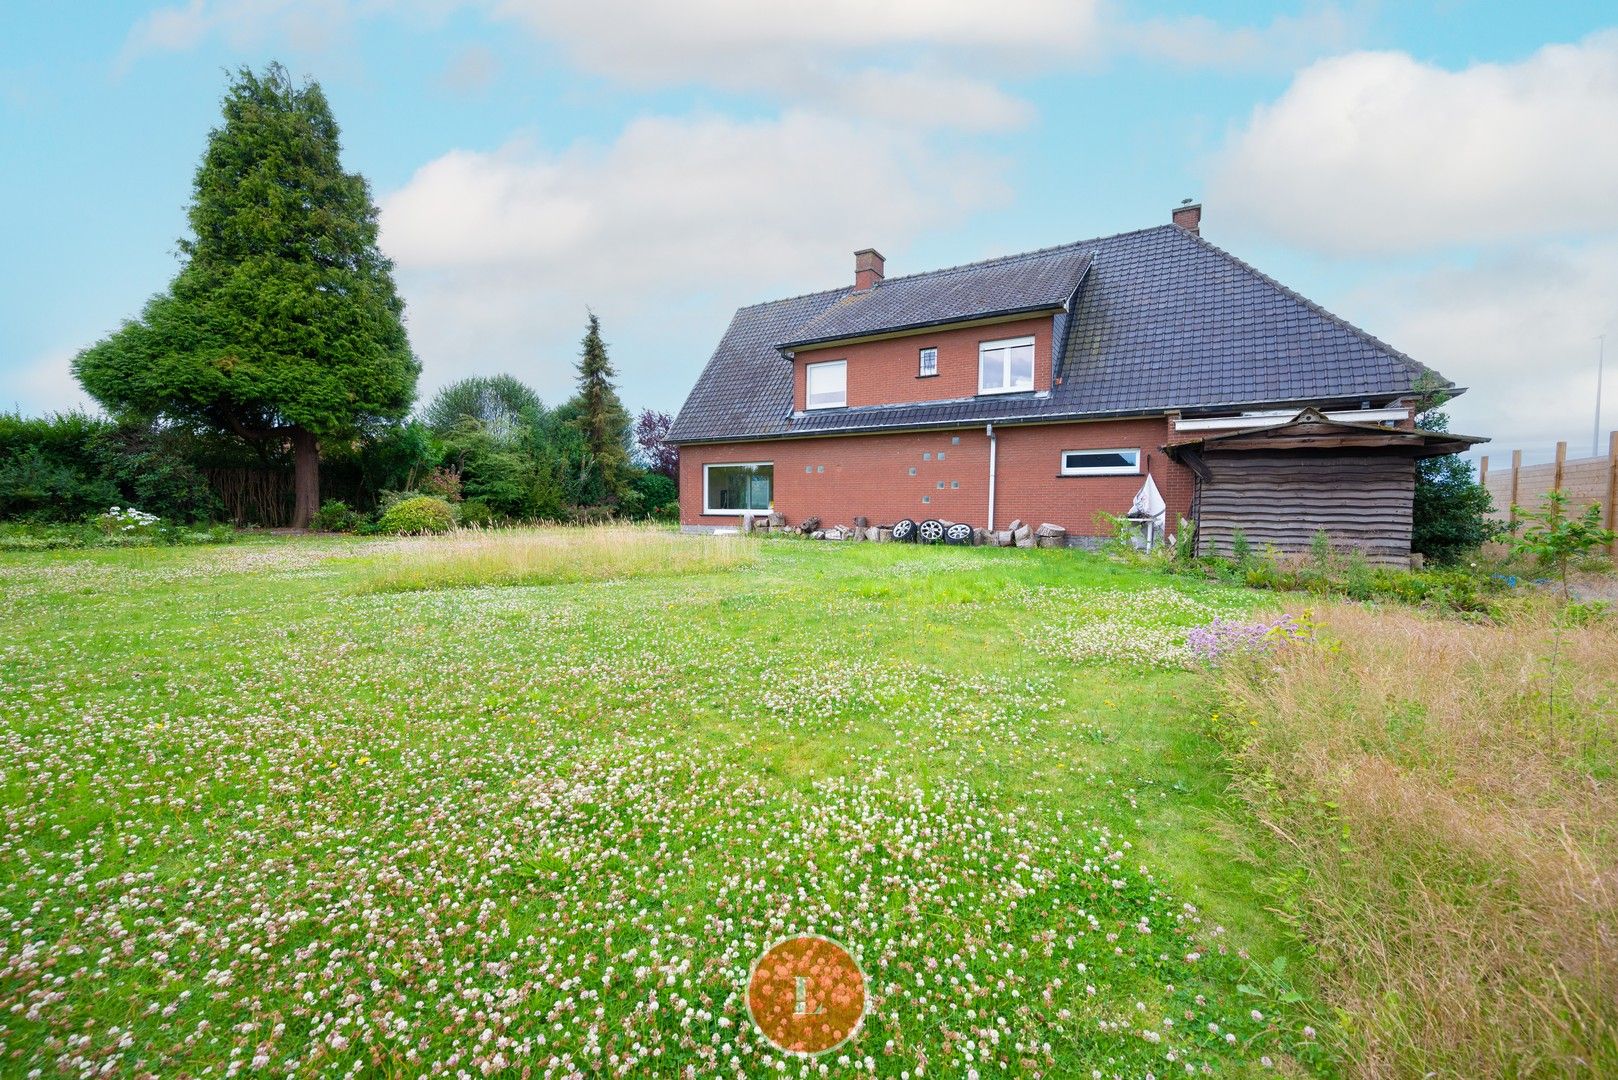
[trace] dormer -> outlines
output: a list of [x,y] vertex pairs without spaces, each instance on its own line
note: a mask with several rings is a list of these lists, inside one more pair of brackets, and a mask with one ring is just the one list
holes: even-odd
[[902,278],[885,279],[885,260],[872,248],[856,252],[856,287],[796,330],[791,339],[776,346],[794,366],[794,413],[803,413],[992,396],[1048,394],[1056,380],[1056,318],[1068,311],[1091,261],[1091,254],[1072,250],[1041,253]]

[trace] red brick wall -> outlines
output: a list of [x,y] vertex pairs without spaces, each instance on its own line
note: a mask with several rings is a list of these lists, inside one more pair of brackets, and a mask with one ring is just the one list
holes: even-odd
[[[797,351],[794,361],[794,409],[804,409],[806,370],[807,364],[842,359],[847,360],[847,402],[849,407],[970,397],[978,394],[978,350],[980,342],[1030,336],[1035,338],[1035,390],[1050,389],[1052,376],[1051,351],[1053,316],[1042,316],[1009,322],[928,332],[878,341]],[[937,376],[918,377],[920,349],[930,347],[939,349]]]
[[[987,518],[988,439],[982,426],[960,430],[681,446],[681,518],[684,525],[735,526],[738,515],[703,515],[703,465],[711,463],[773,461],[775,506],[793,524],[815,515],[828,524],[850,524],[856,515],[866,516],[875,524],[891,524],[899,519],[935,517],[984,526]],[[999,427],[995,524],[1002,527],[1016,517],[1035,525],[1048,521],[1066,527],[1073,535],[1099,535],[1105,531],[1094,522],[1096,512],[1125,513],[1145,476],[1060,477],[1060,451],[1074,449],[1134,448],[1142,451],[1143,472],[1151,472],[1168,506],[1168,524],[1189,513],[1193,477],[1187,468],[1169,461],[1158,448],[1167,438],[1165,418]]]

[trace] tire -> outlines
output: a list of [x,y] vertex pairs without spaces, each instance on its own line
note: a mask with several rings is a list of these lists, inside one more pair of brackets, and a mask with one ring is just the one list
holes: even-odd
[[916,523],[910,519],[903,519],[893,526],[891,538],[893,542],[908,543],[915,541],[917,528]]
[[964,523],[957,523],[948,527],[945,531],[945,543],[951,545],[970,545],[973,537],[973,527]]
[[928,544],[938,544],[944,540],[946,529],[942,522],[935,519],[926,519],[917,526],[917,542]]

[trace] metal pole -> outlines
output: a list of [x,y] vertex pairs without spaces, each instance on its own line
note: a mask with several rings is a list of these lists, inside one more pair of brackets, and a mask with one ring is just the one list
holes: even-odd
[[1592,457],[1599,456],[1600,448],[1601,414],[1604,362],[1604,346],[1605,334],[1598,336],[1598,374],[1595,398],[1595,415],[1592,445]]

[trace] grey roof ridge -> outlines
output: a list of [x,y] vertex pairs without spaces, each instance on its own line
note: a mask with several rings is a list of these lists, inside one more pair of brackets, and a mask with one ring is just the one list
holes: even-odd
[[[1113,234],[1063,243],[1032,250],[996,256],[976,261],[922,271],[885,279],[881,284],[909,281],[1049,255],[1066,250],[1081,250],[1088,246],[1135,235],[1179,227],[1171,224],[1162,224]],[[835,288],[817,290],[744,305],[736,310],[742,311],[784,302],[852,291],[852,285]]]
[[[1185,236],[1208,249],[1331,322],[1388,354],[1416,372],[1439,376],[1438,372],[1358,326],[1341,317],[1226,250],[1196,233],[1181,229]],[[1453,390],[1455,386],[1452,380],[1446,380],[1445,388]]]

